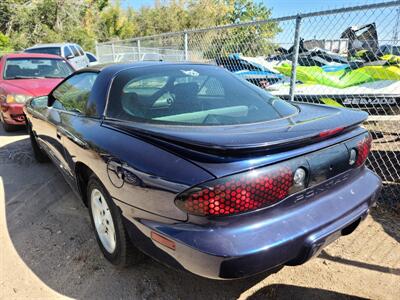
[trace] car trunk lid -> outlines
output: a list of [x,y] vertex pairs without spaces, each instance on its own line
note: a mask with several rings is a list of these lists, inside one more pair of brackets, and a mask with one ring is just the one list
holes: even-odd
[[188,152],[201,156],[207,160],[206,156],[217,160],[221,158],[225,160],[229,157],[238,157],[263,152],[273,153],[314,143],[338,135],[345,133],[364,121],[368,117],[365,112],[356,111],[320,105],[298,104],[299,113],[291,117],[261,123],[220,126],[187,126],[167,125],[105,120],[103,125],[110,126],[154,143],[162,144],[171,151],[188,154]]

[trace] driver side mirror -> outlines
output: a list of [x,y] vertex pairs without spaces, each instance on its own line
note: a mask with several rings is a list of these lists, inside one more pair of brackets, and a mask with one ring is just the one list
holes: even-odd
[[34,109],[46,108],[48,105],[48,96],[42,96],[34,98],[30,101],[30,106]]
[[67,55],[66,58],[68,60],[75,58],[74,57],[74,55]]

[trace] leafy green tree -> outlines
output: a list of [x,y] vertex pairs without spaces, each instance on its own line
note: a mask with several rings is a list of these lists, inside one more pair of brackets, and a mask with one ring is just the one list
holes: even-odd
[[110,6],[104,8],[100,15],[100,20],[98,32],[98,36],[100,41],[105,41],[115,39],[124,39],[129,38],[133,36],[137,33],[136,21],[135,20],[136,15],[134,11],[130,8],[123,11],[118,0],[114,5]]
[[[258,55],[265,55],[271,53],[274,46],[271,39],[281,30],[277,22],[269,22],[264,24],[230,28],[220,32],[212,39],[210,49],[206,54],[208,56],[224,56],[233,53],[240,53],[251,56]],[[271,18],[272,11],[266,7],[261,3],[257,3],[247,0],[225,0],[225,5],[228,7],[228,11],[225,15],[224,24],[236,24],[255,21],[267,20]]]
[[8,37],[2,33],[0,31],[0,55],[3,52],[8,52],[12,50],[10,41]]
[[[81,44],[86,50],[93,51],[96,41],[118,40],[141,36],[151,35],[174,31],[180,31],[193,28],[208,27],[270,18],[272,12],[262,4],[257,4],[250,0],[155,0],[154,5],[150,7],[143,7],[137,10],[122,7],[119,1],[95,0],[0,0],[0,49],[21,50],[38,43],[65,42],[75,42]],[[269,41],[279,30],[277,23],[269,23],[258,26],[252,26],[222,31],[215,31],[194,36],[191,42],[204,49],[212,49],[214,54],[221,55],[234,52],[241,52],[247,54],[260,53],[260,49],[267,51]],[[164,45],[170,47],[182,47],[183,39],[163,38],[159,40],[146,41],[151,46]]]

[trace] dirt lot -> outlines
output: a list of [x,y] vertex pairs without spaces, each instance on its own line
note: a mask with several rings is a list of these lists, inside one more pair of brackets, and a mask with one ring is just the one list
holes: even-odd
[[328,247],[320,256],[301,266],[295,267],[286,267],[276,274],[231,282],[212,281],[169,269],[150,259],[135,267],[125,270],[117,270],[103,259],[94,239],[86,209],[74,195],[57,170],[50,164],[39,164],[33,161],[28,137],[24,133],[6,134],[0,130],[0,298],[5,299],[49,299],[67,297],[85,299],[137,298],[142,299],[232,299],[236,298],[265,299],[276,298],[293,299],[348,299],[352,298],[399,299],[400,291],[400,216],[382,208],[375,209],[353,234],[342,238]]

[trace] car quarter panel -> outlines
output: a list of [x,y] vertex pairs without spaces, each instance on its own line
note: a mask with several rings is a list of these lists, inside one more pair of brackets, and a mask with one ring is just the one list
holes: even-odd
[[63,139],[66,159],[72,174],[75,170],[76,163],[80,162],[86,165],[92,170],[105,186],[107,190],[114,199],[134,207],[166,217],[181,220],[187,220],[187,215],[173,204],[176,194],[191,186],[213,178],[210,174],[192,163],[184,159],[134,137],[105,126],[101,126],[101,119],[87,118],[74,114],[62,113]]

